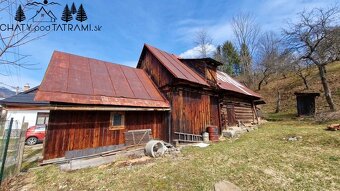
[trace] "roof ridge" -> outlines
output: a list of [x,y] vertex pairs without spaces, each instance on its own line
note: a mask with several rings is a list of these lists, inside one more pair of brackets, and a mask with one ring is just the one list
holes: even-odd
[[[177,78],[182,79],[195,83],[203,85],[209,86],[209,85],[204,78],[203,78],[192,69],[191,68],[187,66],[177,58],[178,56],[159,49],[147,44],[144,44],[145,46],[152,54],[154,56],[158,59],[159,63],[160,61],[164,67],[172,74]],[[161,55],[165,58],[164,59],[168,61],[168,63],[164,63],[155,52],[156,51]],[[172,69],[165,65],[167,65],[168,64],[172,66],[178,70],[179,72],[180,73],[178,74],[176,74],[176,71],[172,71]],[[189,74],[186,74],[180,70],[182,69],[183,71],[184,70]],[[183,77],[182,78],[179,74],[183,75]],[[171,58],[171,60],[168,58],[167,57],[167,56]],[[177,64],[173,64],[174,61]],[[180,68],[177,66],[181,66],[182,67]]]

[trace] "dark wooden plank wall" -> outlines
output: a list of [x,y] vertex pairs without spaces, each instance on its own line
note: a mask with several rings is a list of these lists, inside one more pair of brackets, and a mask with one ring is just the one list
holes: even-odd
[[147,51],[146,51],[141,62],[140,68],[147,72],[148,74],[156,85],[158,86],[156,87],[162,87],[171,84],[173,79],[172,75],[167,70],[152,54]]
[[198,92],[187,90],[180,89],[176,91],[172,92],[172,124],[173,132],[180,132],[185,133],[200,134],[206,131],[206,125],[214,125],[219,126],[218,103],[218,98],[203,92]]
[[182,60],[182,62],[195,71],[201,76],[209,82],[212,82],[209,84],[216,84],[217,75],[216,70],[217,72],[217,67],[210,64],[205,61],[201,61],[195,60],[196,61],[190,60]]
[[125,122],[126,124],[125,129],[119,130],[110,130],[108,129],[110,122],[110,111],[51,111],[48,128],[46,135],[44,146],[44,160],[49,159],[63,157],[66,151],[113,145],[124,144],[124,132],[128,130],[143,129],[152,129],[153,138],[157,138],[167,140],[167,135],[168,129],[166,116],[167,112],[146,111],[142,112],[133,111],[131,112],[126,112],[125,117]]

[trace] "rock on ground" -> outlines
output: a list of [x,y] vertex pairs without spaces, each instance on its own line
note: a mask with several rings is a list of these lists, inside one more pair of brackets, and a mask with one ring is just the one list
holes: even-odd
[[217,182],[214,186],[214,190],[217,191],[241,191],[241,189],[234,184],[228,181],[219,181],[221,182]]

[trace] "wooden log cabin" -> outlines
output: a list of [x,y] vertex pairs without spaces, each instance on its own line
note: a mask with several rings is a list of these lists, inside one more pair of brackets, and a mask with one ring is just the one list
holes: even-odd
[[149,45],[145,44],[140,57],[137,67],[142,69],[147,72],[150,77],[169,101],[171,105],[171,133],[172,139],[176,139],[174,132],[179,132],[196,134],[200,134],[206,131],[207,125],[218,126],[220,131],[234,125],[238,122],[247,123],[256,123],[257,119],[255,105],[255,100],[261,100],[261,96],[246,87],[230,77],[229,75],[217,70],[217,67],[222,64],[211,58],[191,59],[182,59],[177,56],[158,49]]
[[44,145],[44,160],[63,157],[73,156],[78,153],[87,154],[122,147],[126,144],[124,133],[133,130],[151,129],[153,138],[171,142],[177,138],[175,132],[195,134],[199,135],[206,131],[207,126],[218,126],[220,131],[230,126],[236,125],[238,121],[245,123],[257,123],[255,108],[255,102],[261,100],[261,96],[236,81],[226,74],[217,70],[220,63],[210,58],[194,59],[184,59],[146,44],[145,43],[136,69],[130,67],[60,52],[54,52],[48,68],[35,98],[38,101],[49,101],[51,105],[50,112],[49,124]]

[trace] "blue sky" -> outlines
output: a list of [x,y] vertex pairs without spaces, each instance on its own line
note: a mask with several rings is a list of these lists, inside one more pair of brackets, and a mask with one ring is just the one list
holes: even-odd
[[[205,28],[213,40],[213,44],[217,45],[227,40],[234,40],[230,23],[233,16],[241,12],[253,14],[263,30],[270,30],[279,32],[289,19],[294,20],[297,13],[305,9],[311,9],[317,7],[325,7],[335,4],[339,4],[340,0],[258,0],[254,1],[248,0],[160,0],[156,1],[142,0],[107,1],[101,0],[84,0],[80,1],[74,1],[77,7],[82,3],[89,19],[85,23],[102,25],[102,32],[51,32],[42,38],[20,47],[20,53],[32,55],[24,61],[36,65],[30,70],[5,67],[0,67],[4,71],[10,71],[8,76],[0,75],[0,81],[9,85],[22,87],[26,82],[35,87],[41,82],[53,51],[57,50],[131,66],[135,66],[140,55],[144,42],[165,50],[180,55],[190,55],[194,47],[193,38],[196,31]],[[63,6],[54,6],[50,8],[58,19],[57,22],[63,23],[60,18],[64,4],[71,5],[73,1],[57,1]],[[1,17],[0,23],[8,22]]]

